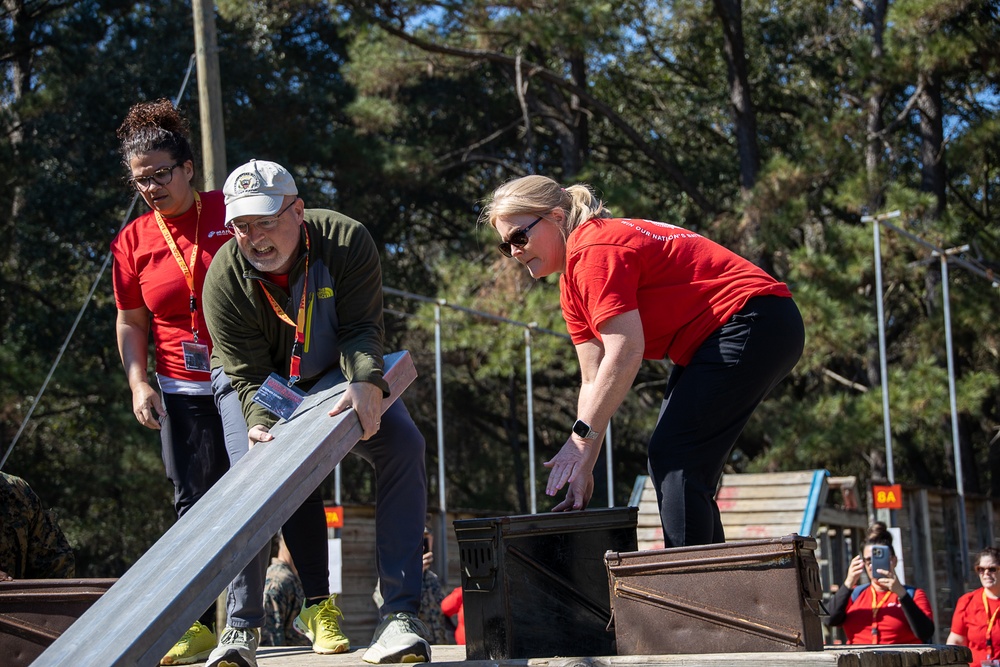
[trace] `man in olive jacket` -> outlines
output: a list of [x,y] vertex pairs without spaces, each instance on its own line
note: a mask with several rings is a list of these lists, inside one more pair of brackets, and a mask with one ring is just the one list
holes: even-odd
[[[252,399],[272,373],[304,390],[332,369],[340,368],[350,385],[329,413],[330,417],[354,408],[364,435],[352,451],[372,464],[376,478],[376,560],[383,599],[382,618],[363,660],[374,663],[430,661],[430,649],[417,616],[420,601],[422,536],[426,506],[425,442],[400,399],[380,416],[381,401],[389,392],[383,376],[384,339],[381,272],[378,250],[363,224],[330,210],[304,208],[291,174],[279,164],[254,159],[231,173],[224,187],[227,226],[236,237],[217,252],[208,272],[203,293],[204,311],[213,342],[213,383],[220,405],[227,390],[237,393],[248,428],[248,446],[274,438],[268,431],[278,418]],[[308,553],[292,549],[307,599],[296,625],[314,641],[314,650],[325,653],[346,650],[346,640],[337,627],[329,643],[322,636],[336,620],[324,606],[329,594],[326,572],[327,548],[325,520],[300,520],[283,530],[289,544],[306,542]],[[253,658],[257,643],[245,632],[227,649],[221,645],[208,661]],[[316,491],[313,505],[322,513],[322,503]]]

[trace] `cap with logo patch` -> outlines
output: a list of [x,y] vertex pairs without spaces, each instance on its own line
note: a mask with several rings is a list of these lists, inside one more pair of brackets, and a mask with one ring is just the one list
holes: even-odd
[[284,196],[297,195],[297,190],[293,177],[285,168],[274,162],[254,159],[232,171],[227,179],[223,188],[226,208],[225,220],[227,224],[232,220],[244,216],[273,215],[281,209]]

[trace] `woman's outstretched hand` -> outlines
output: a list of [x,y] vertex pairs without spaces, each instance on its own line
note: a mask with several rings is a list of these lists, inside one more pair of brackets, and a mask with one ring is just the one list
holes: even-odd
[[553,511],[581,510],[586,508],[593,493],[594,481],[592,469],[593,464],[590,460],[589,446],[581,444],[571,436],[556,455],[548,461],[544,462],[543,466],[550,469],[546,490],[546,495],[553,496],[564,486],[568,485],[566,498],[551,509]]

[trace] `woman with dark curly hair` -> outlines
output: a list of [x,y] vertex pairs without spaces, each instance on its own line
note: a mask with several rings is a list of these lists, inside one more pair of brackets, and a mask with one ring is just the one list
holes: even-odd
[[[217,251],[230,237],[226,230],[224,197],[220,191],[198,193],[192,186],[195,170],[187,122],[168,99],[132,105],[119,129],[120,152],[132,186],[139,192],[150,211],[128,224],[112,242],[114,294],[118,310],[116,326],[118,347],[132,394],[132,410],[139,424],[160,432],[163,459],[167,476],[174,483],[174,504],[178,517],[183,516],[229,468],[223,423],[213,398],[210,375],[211,342],[200,305],[201,293],[208,265]],[[205,659],[216,646],[216,638],[210,628],[214,620],[210,611],[203,615],[160,662],[165,665],[188,664]],[[157,391],[147,373],[150,331],[154,341]]]
[[947,640],[948,644],[969,646],[973,655],[972,665],[1000,665],[1000,624],[996,621],[1000,612],[1000,549],[993,547],[986,547],[978,553],[975,559],[974,569],[980,579],[981,587],[960,597],[956,605],[952,620],[951,630]]

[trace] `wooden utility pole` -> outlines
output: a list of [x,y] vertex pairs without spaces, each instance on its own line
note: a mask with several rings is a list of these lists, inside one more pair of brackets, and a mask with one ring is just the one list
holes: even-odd
[[192,0],[196,56],[200,125],[202,140],[204,183],[205,190],[221,189],[227,175],[219,64],[216,31],[214,2],[210,0]]

